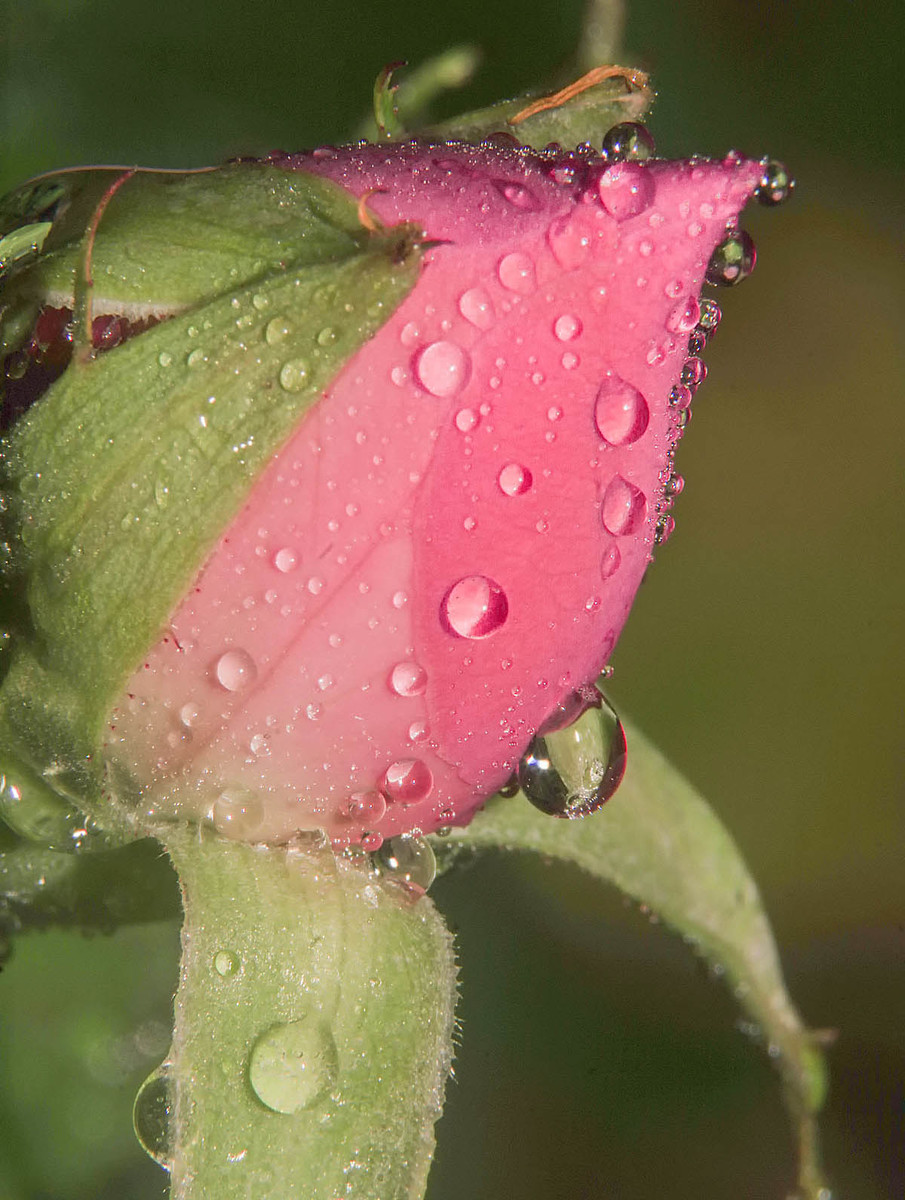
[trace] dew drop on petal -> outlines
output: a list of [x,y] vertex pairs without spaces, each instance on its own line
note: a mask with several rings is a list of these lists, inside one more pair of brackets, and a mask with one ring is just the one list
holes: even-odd
[[321,1018],[312,1014],[299,1020],[274,1025],[258,1037],[251,1051],[248,1066],[248,1080],[259,1102],[275,1113],[292,1114],[313,1106],[325,1097],[335,1084],[338,1073],[338,1058],[336,1046],[329,1027]]
[[562,314],[555,320],[553,328],[555,337],[560,341],[567,342],[575,339],[581,334],[583,326],[580,318],[571,314]]
[[456,343],[449,341],[437,341],[426,346],[417,357],[414,368],[417,379],[430,394],[442,398],[450,397],[461,391],[467,381],[470,370],[470,360],[468,354]]
[[353,793],[348,800],[347,809],[347,815],[354,820],[370,825],[379,823],[385,815],[387,805],[385,795],[375,790]]
[[611,542],[604,550],[601,557],[600,570],[601,578],[604,580],[608,579],[615,574],[621,563],[621,553],[618,546],[615,542]]
[[776,160],[765,159],[761,161],[762,173],[761,178],[754,192],[755,197],[761,205],[774,206],[785,202],[793,192],[795,185],[795,181],[784,164]]
[[533,478],[530,470],[520,464],[512,462],[507,464],[500,470],[497,481],[501,491],[509,497],[524,494],[532,487]]
[[214,667],[214,673],[217,683],[227,691],[236,692],[250,684],[255,679],[257,672],[255,662],[247,652],[239,648],[235,648],[227,651],[218,658]]
[[211,809],[210,818],[218,831],[228,837],[239,839],[247,838],[260,824],[264,815],[263,805],[259,796],[248,788],[234,787],[223,790],[215,801]]
[[630,160],[639,161],[648,159],[654,154],[655,146],[653,137],[644,125],[634,122],[624,122],[611,127],[604,136],[602,142],[602,155],[612,162]]
[[598,182],[598,191],[601,201],[606,209],[616,220],[621,221],[635,217],[651,205],[655,194],[655,184],[653,174],[643,166],[630,162],[617,162],[605,170],[601,175]]
[[480,415],[474,408],[463,408],[456,413],[454,420],[456,427],[460,432],[465,433],[471,432],[480,422]]
[[498,266],[498,276],[501,283],[507,289],[522,295],[528,295],[534,292],[537,286],[534,262],[529,255],[522,252],[514,252],[503,257]]
[[380,785],[381,789],[389,799],[404,805],[419,803],[429,795],[433,787],[433,776],[427,765],[421,759],[402,759],[392,763],[387,769]]
[[614,536],[623,536],[634,533],[643,523],[646,517],[647,503],[644,494],[640,489],[620,475],[616,475],[607,487],[602,500],[601,515],[604,527]]
[[462,316],[478,329],[487,330],[493,326],[495,319],[491,300],[489,295],[483,287],[475,287],[464,291],[459,300],[459,310]]
[[756,264],[756,251],[753,240],[747,232],[740,230],[731,233],[715,248],[709,262],[705,276],[707,282],[716,286],[735,286],[751,274]]
[[707,366],[700,358],[692,356],[685,361],[681,374],[681,385],[693,392],[703,381],[707,374]]
[[554,258],[566,271],[578,269],[586,260],[590,250],[590,240],[569,215],[563,215],[552,222],[547,233],[547,240]]
[[437,873],[436,857],[428,841],[422,838],[405,835],[388,839],[376,853],[374,863],[381,875],[386,878],[418,885],[426,891],[434,880]]
[[674,307],[669,314],[666,321],[666,330],[675,333],[682,333],[691,332],[697,325],[701,315],[700,305],[695,297],[689,296],[686,300],[681,302]]
[[449,589],[441,602],[440,619],[447,631],[462,638],[481,639],[490,636],[503,626],[508,616],[508,600],[504,591],[494,580],[482,575],[475,575],[462,578]]
[[427,672],[418,663],[410,661],[397,663],[392,669],[389,678],[389,687],[397,696],[408,697],[417,696],[423,694],[427,685]]
[[494,185],[507,202],[518,208],[528,211],[538,211],[540,205],[535,195],[526,187],[518,183],[500,180],[494,180]]
[[600,436],[610,445],[618,446],[630,444],[638,440],[646,431],[649,421],[648,405],[640,391],[613,373],[605,377],[598,390],[595,402],[594,415],[595,423]]
[[273,562],[277,570],[284,574],[290,572],[297,566],[298,560],[297,556],[294,551],[289,548],[281,548],[274,556]]

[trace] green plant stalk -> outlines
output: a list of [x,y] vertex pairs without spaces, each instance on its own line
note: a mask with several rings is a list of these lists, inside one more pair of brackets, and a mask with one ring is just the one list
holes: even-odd
[[362,867],[334,856],[326,842],[301,848],[267,848],[228,842],[199,831],[174,828],[166,842],[183,887],[183,952],[170,1063],[171,1106],[168,1149],[172,1200],[237,1200],[241,1198],[396,1200],[423,1195],[451,1060],[456,973],[451,938],[429,899],[419,889],[381,882]]

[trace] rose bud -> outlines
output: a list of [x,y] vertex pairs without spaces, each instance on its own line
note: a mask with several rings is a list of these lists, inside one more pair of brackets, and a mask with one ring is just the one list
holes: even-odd
[[[511,777],[536,737],[605,667],[655,546],[672,530],[670,507],[681,486],[672,458],[704,367],[696,353],[715,324],[715,305],[700,301],[702,282],[735,282],[753,266],[753,248],[733,223],[765,171],[752,160],[670,162],[509,146],[413,141],[325,149],[192,174],[65,172],[45,182],[40,197],[18,193],[18,240],[2,303],[11,428],[3,457],[13,545],[7,576],[18,604],[0,710],[7,807],[48,788],[86,810],[143,830],[177,817],[210,821],[227,836],[274,843],[319,826],[340,846],[463,823]],[[61,377],[33,404],[28,381],[61,367]]]

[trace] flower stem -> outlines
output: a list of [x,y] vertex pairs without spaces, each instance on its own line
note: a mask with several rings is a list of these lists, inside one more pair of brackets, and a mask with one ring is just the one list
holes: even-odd
[[235,1198],[329,1200],[340,1194],[362,1200],[422,1197],[434,1146],[433,1124],[439,1115],[451,1058],[455,977],[451,938],[430,901],[418,891],[381,882],[358,865],[335,857],[326,842],[293,849],[248,846],[185,830],[173,830],[165,840],[182,885],[185,915],[181,977],[175,1004],[174,1040],[168,1065],[169,1125],[164,1157],[171,1170],[171,1200],[231,1200]]

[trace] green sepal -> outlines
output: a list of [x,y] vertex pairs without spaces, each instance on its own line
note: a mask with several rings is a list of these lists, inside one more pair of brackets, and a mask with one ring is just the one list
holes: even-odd
[[[405,225],[377,233],[363,227],[355,201],[334,184],[263,165],[238,164],[183,178],[134,176],[111,199],[93,244],[92,275],[108,288],[109,312],[176,308],[179,313],[96,358],[77,353],[63,375],[19,421],[2,445],[2,475],[12,556],[3,573],[20,614],[0,694],[0,773],[35,794],[48,787],[100,819],[100,753],[105,721],[128,676],[157,638],[212,547],[242,506],[260,473],[345,363],[384,323],[418,280],[421,233]],[[47,254],[11,280],[14,294],[74,293],[87,246],[70,238],[60,247],[56,227],[44,244]],[[60,227],[84,230],[90,208],[111,184],[111,174],[90,172],[89,199],[73,195]],[[217,191],[224,191],[223,226],[216,225]],[[126,201],[135,186],[135,214]]]

